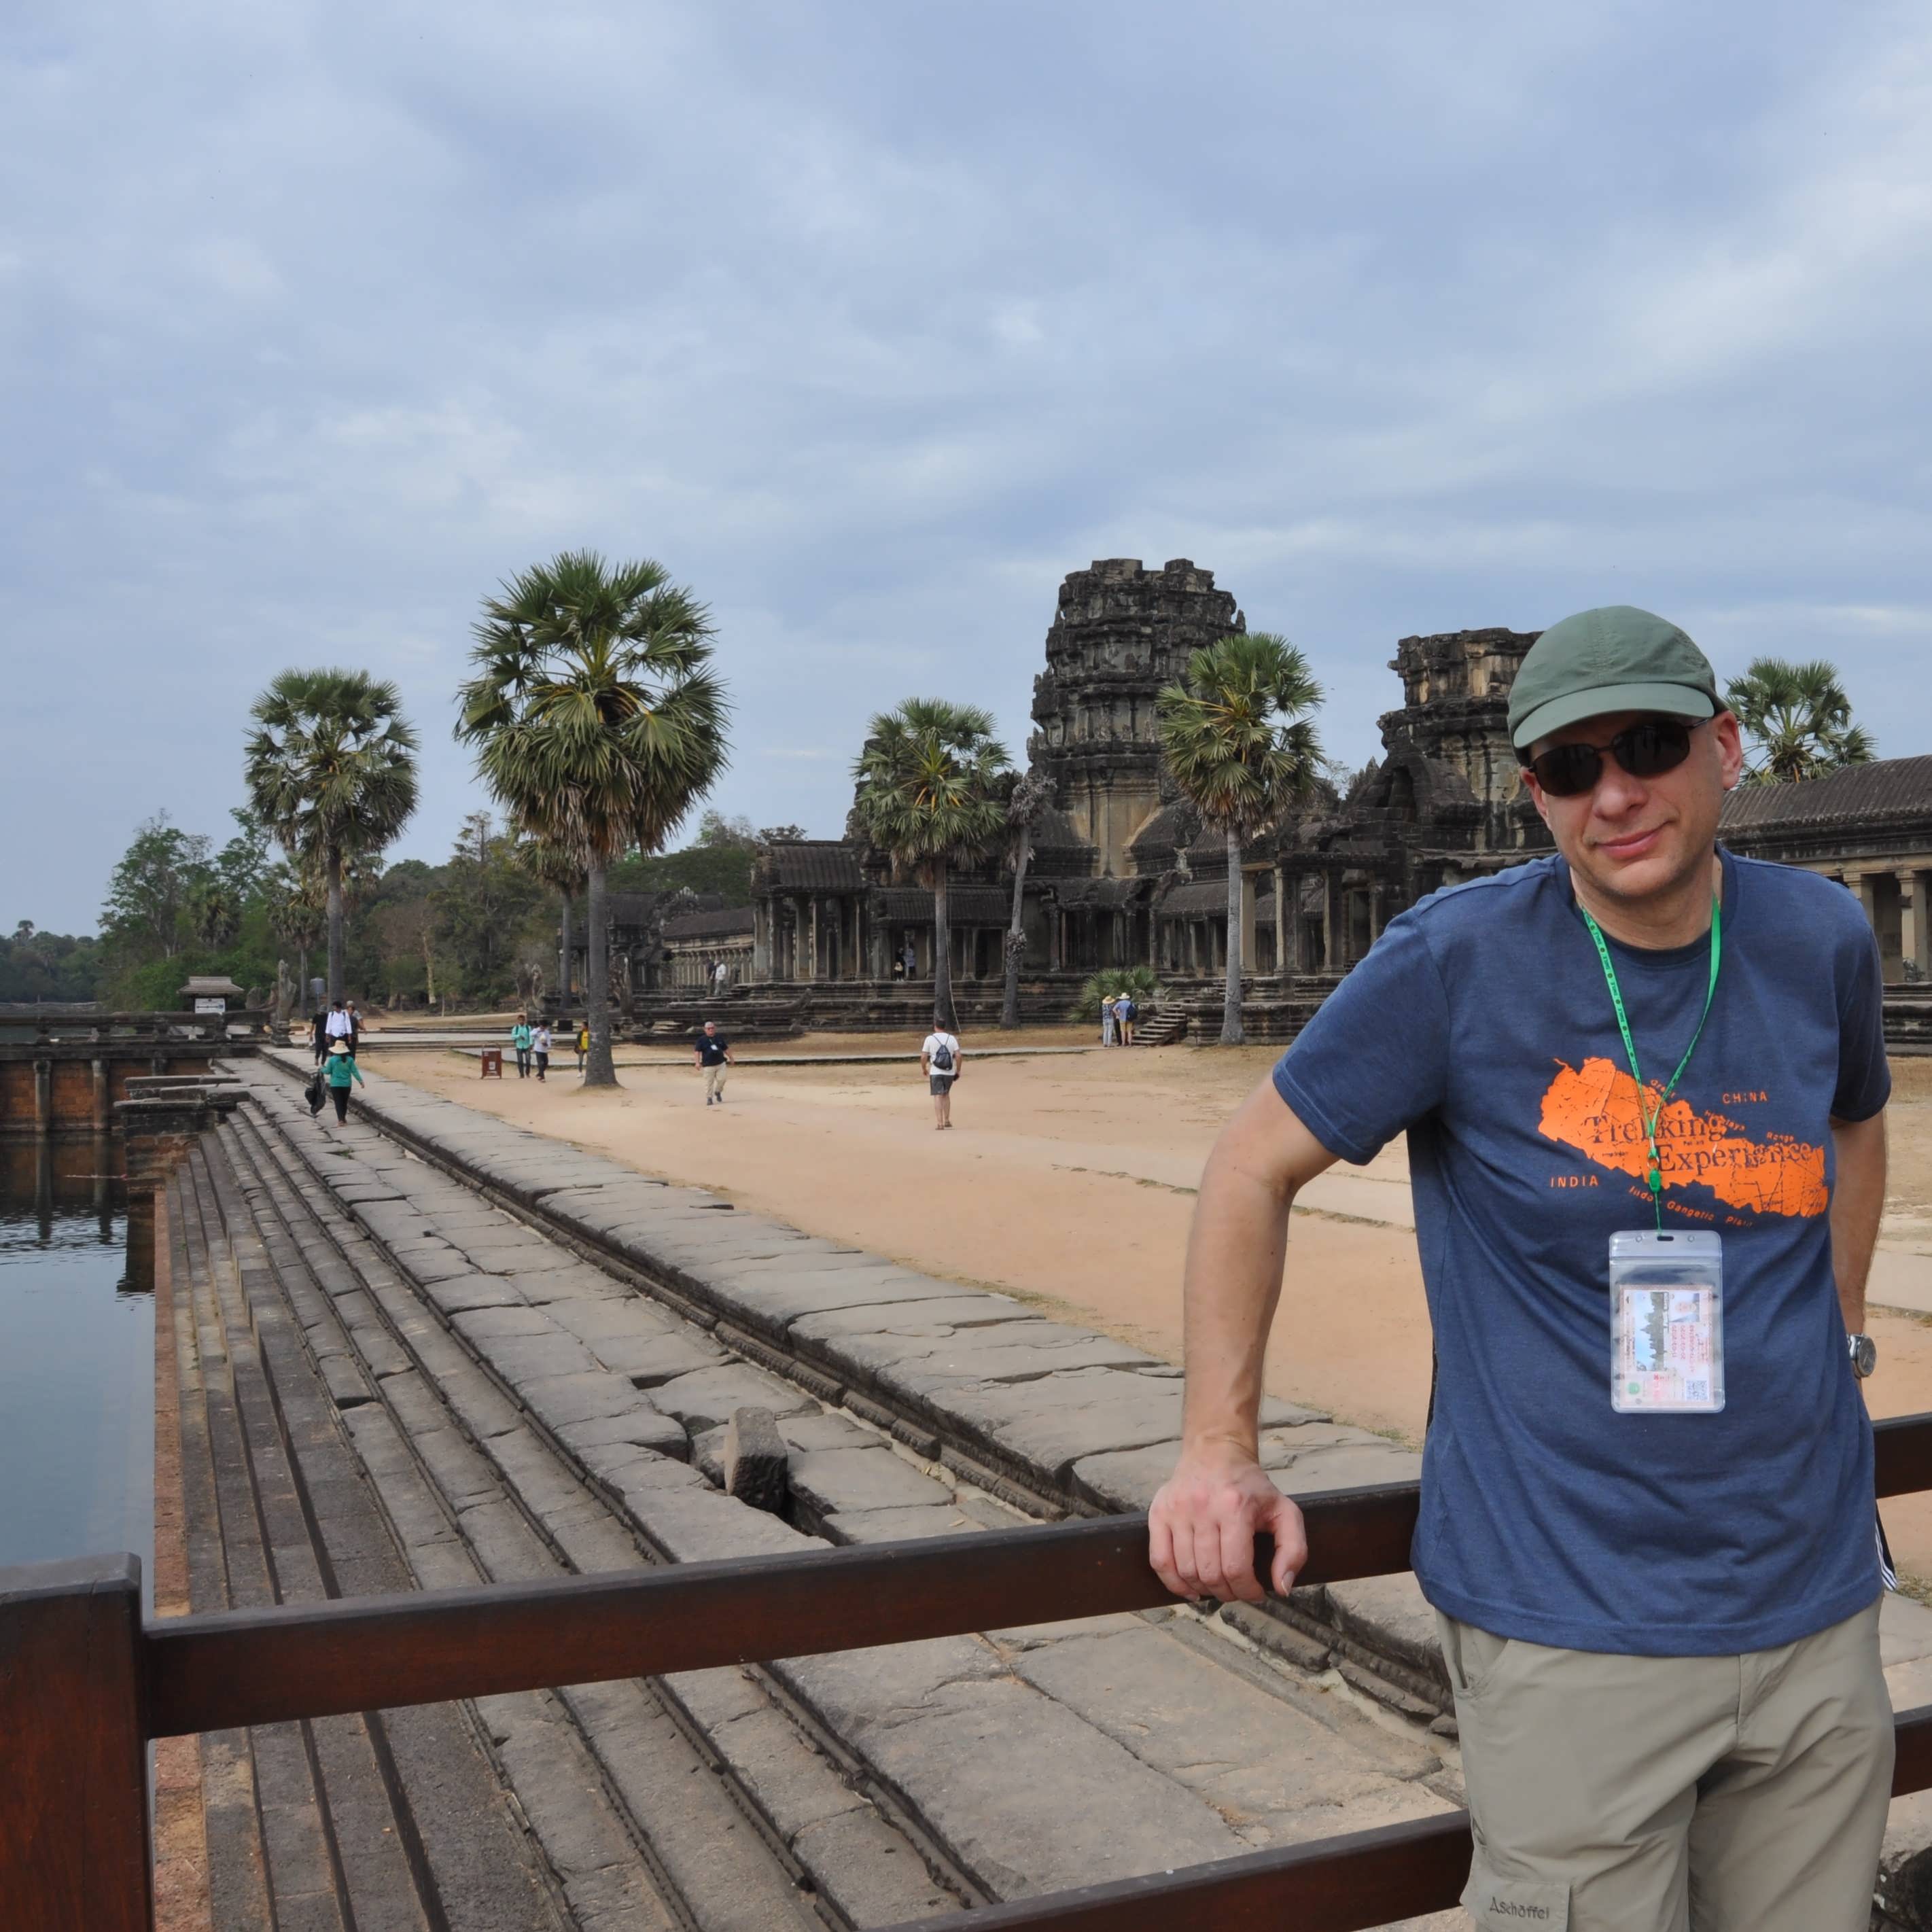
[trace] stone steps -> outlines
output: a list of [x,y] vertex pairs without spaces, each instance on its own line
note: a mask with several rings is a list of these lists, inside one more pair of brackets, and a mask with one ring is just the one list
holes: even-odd
[[[1180,1372],[1172,1365],[1087,1330],[1046,1320],[1010,1297],[926,1276],[742,1210],[701,1190],[674,1186],[374,1075],[358,1103],[386,1133],[434,1164],[458,1190],[483,1196],[542,1235],[629,1282],[741,1356],[884,1428],[964,1481],[1040,1517],[1144,1508],[1172,1463],[1180,1432]],[[1407,1716],[1444,1718],[1451,1702],[1427,1610],[1411,1576],[1304,1590],[1262,1612],[1255,1634],[1303,1663],[1336,1660],[1360,1685]],[[1384,1438],[1271,1400],[1262,1408],[1264,1459],[1294,1494],[1415,1478],[1420,1459]],[[421,1207],[376,1202],[368,1210],[377,1234],[386,1220],[401,1240],[421,1240],[428,1225]],[[256,1100],[295,1113],[290,1086],[262,1077],[296,1066],[278,1056],[253,1073]]]
[[[320,1207],[333,1257],[296,1239],[348,1351],[313,1305],[302,1318],[380,1484],[399,1451],[442,1489],[444,1533],[486,1544],[506,1515],[559,1564],[610,1568],[648,1555],[672,1561],[810,1546],[813,1532],[842,1540],[962,1529],[1012,1516],[970,1474],[892,1437],[861,1408],[826,1408],[809,1382],[783,1381],[742,1349],[760,1339],[728,1323],[689,1320],[480,1201],[479,1194],[361,1125],[312,1124],[288,1084],[260,1087],[236,1136],[251,1138],[258,1183],[280,1214]],[[1304,1672],[1186,1609],[784,1662],[737,1678],[756,1709],[724,1700],[718,1684],[670,1681],[661,1694],[726,1766],[726,1775],[830,1900],[908,1856],[884,1856],[876,1831],[895,1826],[952,1884],[927,1910],[1096,1881],[1449,1809],[1456,1787],[1439,1739],[1371,1712],[1333,1672]],[[790,1520],[749,1510],[704,1480],[719,1424],[747,1402],[774,1408],[793,1448]],[[759,1753],[818,1751],[869,1805],[870,1840],[820,1862]],[[915,1916],[903,1903],[846,1914],[855,1925]]]
[[[453,1331],[426,1312],[417,1290],[360,1233],[339,1222],[317,1222],[274,1137],[243,1126],[235,1151],[253,1174],[249,1192],[308,1340],[424,1586],[632,1568],[652,1559],[635,1534],[541,1435]],[[555,1700],[624,1807],[629,1831],[660,1880],[681,1900],[684,1922],[706,1929],[856,1924],[958,1909],[959,1894],[934,1882],[918,1846],[854,1791],[820,1745],[746,1673],[722,1670],[686,1675],[657,1684],[607,1684],[560,1690]],[[703,1484],[679,1461],[662,1473]]]
[[[208,1734],[198,1741],[208,1855],[211,1922],[216,1932],[363,1928],[364,1932],[554,1932],[566,1922],[464,1710],[434,1706]],[[293,1348],[252,1244],[234,1240],[217,1198],[224,1180],[222,1156],[202,1141],[166,1189],[176,1332],[158,1341],[176,1350],[190,1606],[196,1612],[317,1600],[344,1592],[407,1588],[409,1580],[334,1422],[334,1407]]]

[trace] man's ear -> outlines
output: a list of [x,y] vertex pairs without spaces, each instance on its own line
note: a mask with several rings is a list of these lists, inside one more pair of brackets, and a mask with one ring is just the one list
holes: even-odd
[[1540,816],[1547,826],[1550,820],[1550,811],[1545,795],[1531,767],[1526,765],[1519,766],[1519,776],[1524,789],[1527,790]]
[[1727,792],[1741,783],[1745,761],[1738,721],[1733,712],[1725,710],[1717,713],[1712,721],[1713,740],[1718,748],[1720,774],[1724,790]]

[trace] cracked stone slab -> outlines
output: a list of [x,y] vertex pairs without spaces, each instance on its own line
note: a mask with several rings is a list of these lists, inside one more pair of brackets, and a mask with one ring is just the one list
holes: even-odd
[[882,1444],[868,1447],[794,1451],[789,1458],[788,1479],[792,1495],[808,1510],[821,1516],[915,1507],[953,1508],[953,1497],[949,1487],[922,1474]]
[[[998,1450],[1044,1470],[1055,1484],[1066,1484],[1073,1464],[1108,1451],[1168,1443],[1178,1446],[1181,1421],[1181,1384],[1177,1381],[1149,1378],[1103,1367],[1065,1370],[1020,1384],[956,1384],[930,1406]],[[1264,1428],[1310,1418],[1312,1413],[1271,1397],[1262,1404],[1261,1421]]]
[[650,1485],[627,1488],[621,1496],[621,1507],[655,1545],[673,1562],[697,1562],[742,1556],[796,1553],[824,1546],[770,1514],[751,1508],[706,1486],[659,1486]]
[[653,1408],[624,1376],[596,1368],[527,1381],[518,1385],[518,1395],[533,1414],[561,1439],[561,1432],[568,1426],[597,1419],[636,1416]]
[[850,1514],[836,1513],[824,1516],[820,1521],[820,1531],[830,1541],[840,1545],[895,1542],[973,1532],[984,1527],[956,1503],[865,1510]]
[[[1178,1439],[1127,1450],[1111,1451],[1081,1459],[1072,1472],[1076,1492],[1103,1509],[1126,1513],[1144,1510],[1172,1471],[1178,1452]],[[1314,1453],[1337,1448],[1351,1449],[1372,1444],[1393,1452],[1396,1446],[1364,1431],[1304,1412],[1309,1420],[1264,1429],[1258,1444],[1262,1466],[1271,1471],[1286,1469]]]
[[1394,1656],[1420,1673],[1438,1682],[1446,1693],[1450,1684],[1441,1654],[1434,1614],[1412,1573],[1402,1573],[1328,1584],[1324,1592],[1330,1612],[1342,1630],[1372,1650]]
[[607,1367],[626,1376],[638,1389],[652,1388],[697,1372],[725,1364],[730,1360],[724,1350],[700,1331],[662,1334],[645,1334],[628,1337],[609,1334],[590,1343],[593,1354]]
[[452,1313],[452,1326],[466,1340],[487,1353],[489,1345],[501,1340],[557,1334],[559,1327],[543,1312],[518,1299],[509,1303],[467,1309]]
[[1025,1651],[1012,1664],[1018,1676],[1100,1728],[1142,1762],[1195,1792],[1256,1846],[1293,1842],[1333,1832],[1336,1807],[1348,1808],[1350,1829],[1448,1811],[1450,1804],[1415,1781],[1441,1768],[1436,1754],[1381,1728],[1333,1693],[1305,1691],[1283,1677],[1276,1695],[1257,1695],[1254,1685],[1214,1658],[1144,1623],[1117,1634],[1074,1637]]
[[[1106,1882],[1234,1856],[1250,1848],[1208,1804],[1055,1700],[1008,1676],[993,1681],[943,1682],[895,1721],[855,1720],[857,1747],[877,1774],[898,1791],[912,1792],[927,1827],[978,1886],[1001,1898]],[[1052,1802],[1048,1804],[1024,1766],[1052,1766]]]
[[653,1388],[650,1400],[662,1412],[676,1417],[693,1436],[723,1426],[735,1408],[747,1406],[764,1407],[778,1417],[818,1411],[819,1406],[812,1398],[750,1366],[736,1363],[695,1371]]
[[422,1286],[422,1292],[429,1300],[446,1315],[453,1316],[466,1310],[526,1306],[528,1303],[514,1283],[498,1276],[470,1274]]
[[554,1432],[589,1467],[592,1453],[607,1448],[638,1448],[683,1462],[691,1456],[691,1442],[681,1423],[650,1406],[641,1405],[633,1408],[586,1418],[558,1426]]
[[548,1334],[492,1340],[485,1352],[493,1369],[520,1394],[525,1384],[571,1374],[602,1372],[586,1348],[574,1337],[556,1329]]
[[943,1338],[954,1333],[1042,1318],[1017,1300],[991,1292],[967,1292],[952,1283],[941,1283],[950,1292],[935,1298],[899,1304],[883,1311],[879,1304],[859,1304],[849,1307],[830,1309],[795,1318],[790,1331],[795,1340],[838,1345],[849,1336],[887,1334],[917,1338]]
[[958,1286],[898,1268],[840,1268],[752,1282],[727,1274],[694,1272],[693,1276],[713,1306],[740,1325],[778,1340],[802,1333],[804,1323],[832,1311],[866,1310],[873,1315],[871,1324],[861,1318],[842,1334],[842,1344],[855,1335],[874,1332],[884,1312],[957,1298]]

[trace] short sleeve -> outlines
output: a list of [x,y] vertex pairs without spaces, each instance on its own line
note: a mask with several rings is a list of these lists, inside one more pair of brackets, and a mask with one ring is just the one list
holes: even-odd
[[1442,974],[1418,918],[1411,913],[1396,918],[1319,1008],[1274,1069],[1274,1084],[1283,1100],[1328,1150],[1356,1165],[1367,1163],[1387,1142],[1438,1106],[1445,1094],[1449,1009]]
[[1840,955],[1840,1034],[1838,1076],[1831,1109],[1833,1118],[1847,1122],[1861,1122],[1879,1113],[1890,1098],[1891,1078],[1883,1036],[1882,974],[1876,938],[1862,919],[1855,940]]

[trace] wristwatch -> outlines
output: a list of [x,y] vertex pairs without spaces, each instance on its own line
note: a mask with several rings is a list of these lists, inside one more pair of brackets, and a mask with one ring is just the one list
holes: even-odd
[[1869,1336],[1863,1334],[1851,1334],[1847,1337],[1850,1364],[1855,1376],[1862,1380],[1870,1376],[1875,1370],[1877,1353],[1875,1341]]

